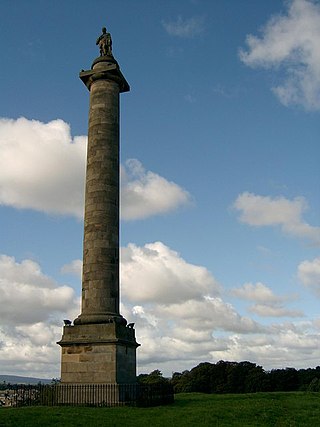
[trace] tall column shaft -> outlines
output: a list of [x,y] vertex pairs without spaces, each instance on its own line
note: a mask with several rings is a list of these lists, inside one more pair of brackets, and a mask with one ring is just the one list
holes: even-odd
[[82,315],[119,315],[119,87],[116,82],[105,80],[97,80],[90,88],[90,103],[86,183],[85,204],[83,260],[82,301]]
[[109,79],[104,71],[106,66],[105,62],[99,62],[93,66],[94,77],[89,84],[90,96],[89,125],[88,138],[85,201],[84,234],[83,261],[82,292],[82,308],[80,316],[76,319],[75,323],[99,323],[107,322],[116,317],[122,318],[119,312],[119,95],[121,88],[118,77],[116,79],[111,73]]

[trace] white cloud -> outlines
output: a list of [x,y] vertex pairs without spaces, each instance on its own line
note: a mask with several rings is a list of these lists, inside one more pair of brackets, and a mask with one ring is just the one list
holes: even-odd
[[307,330],[296,330],[295,325],[286,324],[283,329],[276,329],[268,335],[241,335],[237,334],[230,336],[226,339],[226,349],[212,351],[212,357],[214,361],[223,360],[233,360],[238,361],[249,360],[261,365],[266,369],[283,368],[290,366],[297,368],[313,367],[318,365],[320,338],[319,332],[315,332],[310,324]]
[[234,288],[231,292],[234,296],[251,301],[267,303],[277,303],[283,300],[283,297],[279,297],[274,294],[271,289],[262,283],[259,282],[255,284],[250,283],[246,283],[242,286],[238,288]]
[[183,19],[182,16],[178,16],[176,20],[168,22],[162,20],[162,24],[164,28],[169,35],[178,37],[183,38],[193,38],[203,33],[204,31],[204,17],[200,16],[192,17],[187,19]]
[[298,267],[298,277],[303,284],[311,289],[320,297],[320,256],[310,261],[306,260],[300,263]]
[[12,256],[0,255],[0,314],[0,356],[1,372],[39,376],[45,378],[59,375],[59,367],[60,351],[56,343],[61,337],[62,333],[63,318],[75,318],[79,311],[79,300],[71,287],[57,284],[54,280],[43,274],[40,267],[36,262],[27,259],[19,263]]
[[42,322],[29,326],[19,326],[11,329],[0,327],[0,340],[3,344],[0,348],[0,356],[1,372],[8,374],[17,375],[34,376],[42,378],[51,378],[60,376],[59,371],[60,352],[56,340],[61,339],[62,331],[62,327],[57,326]]
[[248,192],[244,192],[238,196],[234,204],[234,208],[241,212],[239,217],[240,221],[249,225],[258,227],[267,226],[280,226],[283,232],[292,236],[307,239],[318,245],[320,244],[320,227],[314,227],[303,221],[302,216],[303,212],[307,209],[307,204],[304,198],[300,197],[290,200],[283,197],[272,198],[268,196],[260,196]]
[[249,306],[249,311],[262,317],[296,317],[300,318],[304,315],[302,311],[300,310],[291,310],[284,307],[280,305],[276,305],[272,306],[267,304],[256,304],[250,307]]
[[[131,244],[122,250],[121,265],[122,297],[121,312],[128,321],[135,322],[137,339],[142,345],[138,350],[139,372],[149,372],[154,369],[161,369],[167,376],[173,372],[191,368],[202,361],[235,360],[248,360],[261,364],[266,368],[283,367],[291,364],[297,367],[317,365],[320,355],[320,333],[318,320],[265,326],[238,313],[234,306],[222,299],[220,292],[222,288],[206,268],[188,263],[178,253],[157,241],[140,247]],[[5,296],[0,299],[1,322],[0,327],[0,363],[2,372],[49,377],[60,376],[60,348],[55,343],[61,338],[63,318],[74,319],[80,312],[80,303],[72,289],[58,284],[42,272],[38,264],[30,260],[16,262],[13,258],[3,255],[0,259],[0,293]],[[287,297],[277,297],[265,284],[247,285],[237,289],[239,296],[262,305],[263,300],[270,303],[269,308],[282,309],[277,303]],[[61,271],[79,274],[82,265],[79,259],[63,267]]]
[[227,303],[219,296],[221,287],[206,268],[188,263],[177,253],[160,242],[155,242],[141,247],[131,244],[121,250],[121,270],[122,309],[125,316],[136,324],[137,339],[142,345],[138,352],[140,371],[158,368],[164,371],[181,370],[184,366],[189,368],[201,361],[211,359],[210,352],[216,349],[220,350],[225,348],[224,340],[216,337],[214,333],[227,335],[230,333],[253,334],[267,331],[265,327],[247,317],[240,316],[232,305]]
[[86,142],[86,138],[78,136],[72,139],[69,125],[61,120],[54,120],[48,123],[20,118],[16,120],[10,119],[0,119],[0,203],[18,208],[28,208],[49,213],[82,216],[83,202]]
[[227,349],[226,342],[230,331],[247,334],[256,334],[267,329],[248,318],[240,316],[231,305],[227,304],[217,297],[210,297],[199,301],[193,300],[186,301],[181,303],[161,305],[153,304],[133,308],[130,318],[135,321],[137,339],[142,345],[138,352],[139,371],[150,371],[158,363],[158,368],[170,374],[173,371],[189,369],[201,361],[212,360],[210,353],[216,350]]
[[276,296],[270,288],[262,283],[259,282],[255,284],[245,283],[242,287],[231,289],[231,295],[246,300],[256,303],[248,308],[249,312],[256,314],[262,317],[301,317],[304,315],[302,311],[298,310],[291,310],[283,306],[284,303],[295,298],[294,296]]
[[160,304],[182,302],[191,299],[200,299],[205,295],[217,294],[219,291],[219,285],[207,269],[203,267],[187,263],[178,253],[172,250],[160,242],[155,242],[141,247],[131,244],[121,250],[121,278],[122,294],[124,298],[132,302],[137,301],[147,303],[155,303]]
[[283,69],[285,73],[284,81],[272,89],[284,105],[301,105],[308,110],[320,109],[320,3],[314,0],[290,0],[286,2],[288,8],[286,14],[273,16],[261,31],[261,37],[248,35],[246,41],[248,50],[240,49],[240,58],[247,66],[256,67]]
[[315,319],[313,321],[313,325],[316,330],[320,331],[320,318]]
[[[52,214],[72,215],[79,218],[83,216],[85,163],[87,136],[71,136],[70,126],[62,120],[54,120],[48,123],[22,118],[16,120],[1,118],[0,123],[0,204],[22,209],[31,209]],[[169,212],[186,203],[190,200],[189,194],[176,184],[150,171],[145,171],[139,161],[131,159],[122,169],[122,177],[121,200],[123,219],[138,219]]]
[[140,162],[134,158],[126,161],[125,165],[121,169],[121,217],[126,220],[142,219],[153,215],[162,214],[173,210],[182,205],[187,204],[190,200],[190,194],[173,182],[168,181],[164,178],[153,172],[145,170]]
[[2,324],[11,325],[30,325],[36,322],[44,322],[62,318],[63,313],[69,312],[73,308],[77,302],[74,291],[71,287],[58,285],[55,281],[46,276],[42,273],[39,265],[31,260],[24,260],[20,263],[16,262],[14,258],[4,255],[0,255],[0,306],[1,320]]
[[70,274],[81,278],[82,274],[82,260],[78,259],[77,260],[73,260],[71,263],[63,265],[60,270],[62,274]]
[[224,330],[222,331],[245,333],[253,333],[262,332],[265,328],[249,318],[240,316],[232,305],[225,302],[220,298],[216,297],[205,297],[199,301],[192,300],[186,301],[180,304],[173,304],[159,307],[158,310],[166,316],[168,316],[176,321],[181,328],[189,328],[195,331],[202,330],[207,330],[210,332]]

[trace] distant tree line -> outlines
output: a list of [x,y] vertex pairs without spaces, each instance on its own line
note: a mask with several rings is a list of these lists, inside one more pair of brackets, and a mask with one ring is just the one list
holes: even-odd
[[296,370],[295,368],[275,369],[266,372],[262,367],[248,361],[238,362],[219,361],[215,364],[206,362],[200,364],[189,371],[177,372],[173,373],[172,378],[164,378],[160,370],[156,370],[148,374],[142,374],[138,376],[138,382],[148,384],[171,383],[175,393],[197,392],[208,393],[246,393],[280,391],[320,391],[320,367]]

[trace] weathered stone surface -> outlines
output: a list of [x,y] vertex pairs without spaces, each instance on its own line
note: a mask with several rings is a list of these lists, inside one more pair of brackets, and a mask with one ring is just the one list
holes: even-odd
[[121,73],[116,60],[112,57],[104,56],[95,60],[91,70],[80,73],[80,77],[90,91],[90,100],[85,203],[83,257],[82,296],[81,313],[74,322],[74,326],[65,326],[62,338],[58,344],[62,347],[61,366],[61,382],[67,384],[136,383],[136,349],[138,345],[135,338],[135,332],[132,326],[128,327],[126,321],[119,312],[119,92],[129,91],[129,86]]
[[76,383],[80,384],[99,383],[123,383],[132,384],[136,382],[136,349],[137,345],[133,329],[118,323],[111,323],[107,324],[87,324],[64,327],[64,333],[62,339],[59,343],[62,347],[61,370],[61,379],[62,383]]
[[[86,322],[86,315],[90,316],[104,312],[116,316],[120,316],[119,309],[119,88],[118,84],[111,80],[104,79],[95,81],[90,88],[90,100],[87,171],[86,178],[85,211],[83,262],[83,275],[82,312],[79,319],[81,323]],[[94,67],[101,68],[101,62]]]

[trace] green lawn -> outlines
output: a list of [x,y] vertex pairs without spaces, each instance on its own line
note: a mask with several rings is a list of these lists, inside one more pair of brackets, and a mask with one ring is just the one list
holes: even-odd
[[147,408],[121,407],[113,408],[47,407],[0,408],[0,426],[25,427],[30,426],[59,426],[63,427],[74,426],[83,426],[87,427],[96,426],[115,426],[128,427],[132,426],[149,427],[165,426],[172,427],[179,426],[183,427],[190,426],[239,426],[244,427],[248,426],[262,427],[266,426],[275,427],[285,426],[296,427],[315,427],[320,426],[320,393],[263,393],[239,395],[209,395],[192,393],[175,395],[175,404],[161,407]]

